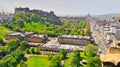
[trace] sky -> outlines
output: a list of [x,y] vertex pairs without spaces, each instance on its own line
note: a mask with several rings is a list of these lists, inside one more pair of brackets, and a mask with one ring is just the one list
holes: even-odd
[[12,13],[14,12],[14,8],[17,7],[29,7],[31,9],[37,9],[49,12],[52,11],[54,11],[55,14],[59,16],[67,16],[65,15],[70,16],[68,15],[74,16],[85,15],[90,13],[92,15],[100,15],[105,14],[116,13],[120,12],[120,0],[0,0],[0,11],[4,11],[3,10],[8,12],[12,12]]

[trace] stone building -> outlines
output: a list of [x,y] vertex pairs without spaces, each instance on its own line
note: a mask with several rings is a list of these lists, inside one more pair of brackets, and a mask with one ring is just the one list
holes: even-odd
[[53,11],[47,12],[45,12],[41,10],[35,10],[37,9],[30,10],[28,7],[24,8],[18,7],[20,8],[15,8],[15,13],[23,11],[28,13],[29,12],[34,13],[38,15],[43,18],[46,18],[47,21],[49,21],[54,24],[61,25],[61,23],[60,18],[55,15]]
[[28,32],[22,33],[18,32],[14,32],[6,35],[4,40],[7,42],[8,41],[12,39],[16,39],[28,41],[26,42],[30,43],[28,42],[33,43],[42,43],[46,42],[47,38],[47,36],[45,35],[34,34],[33,32]]
[[24,40],[23,36],[24,37],[25,36],[21,33],[17,32],[13,32],[9,34],[8,34],[5,36],[5,40],[17,39]]
[[102,63],[102,67],[120,67],[120,48],[110,47],[109,49],[108,47],[108,52],[106,54],[102,54],[100,55],[100,59]]
[[35,34],[32,32],[25,32],[23,33],[25,37],[28,37]]
[[22,7],[18,8],[15,8],[15,13],[23,11],[25,12],[29,12],[29,8],[28,7],[24,8],[20,8]]
[[60,44],[69,44],[74,45],[85,46],[90,43],[90,37],[88,36],[82,36],[68,35],[61,35],[63,36],[59,36],[58,41]]
[[10,14],[0,13],[0,22],[11,22],[13,18],[13,17],[12,13],[10,16]]
[[26,35],[25,40],[29,42],[36,43],[42,43],[46,42],[47,38],[47,36],[46,35],[42,35],[34,34],[35,35],[27,36]]

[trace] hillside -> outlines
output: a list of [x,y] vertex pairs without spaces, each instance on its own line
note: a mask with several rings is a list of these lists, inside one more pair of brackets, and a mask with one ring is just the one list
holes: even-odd
[[0,38],[4,38],[5,35],[11,32],[10,31],[8,28],[7,28],[3,26],[0,26]]
[[15,13],[21,12],[32,13],[33,13],[41,17],[41,18],[45,18],[47,22],[48,20],[49,22],[57,25],[61,25],[61,23],[60,18],[55,15],[53,11],[47,12],[46,12],[42,10],[35,9],[31,10],[27,7],[28,8],[24,8],[18,7],[20,8],[15,8]]
[[13,18],[13,21],[10,23],[3,23],[2,25],[12,30],[12,31],[23,32],[27,31],[34,32],[40,34],[47,34],[49,36],[53,36],[51,37],[55,36],[64,35],[62,34],[70,35],[68,34],[73,35],[88,36],[90,35],[90,31],[89,24],[87,20],[79,20],[77,23],[76,21],[72,19],[67,19],[69,20],[62,21],[63,23],[62,25],[58,25],[48,22],[47,19],[41,18],[43,17],[40,17],[37,15],[33,13],[19,12],[15,14]]

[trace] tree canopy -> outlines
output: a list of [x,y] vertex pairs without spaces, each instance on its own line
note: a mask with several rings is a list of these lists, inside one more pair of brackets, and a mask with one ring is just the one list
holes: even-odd
[[10,23],[5,22],[7,23],[3,23],[1,24],[12,30],[13,31],[23,31],[21,32],[27,31],[31,31],[37,33],[43,34],[47,34],[49,36],[54,36],[52,37],[57,36],[64,34],[78,35],[83,36],[89,36],[90,34],[90,27],[88,21],[89,20],[83,20],[85,21],[80,20],[77,22],[74,20],[69,19],[67,20],[61,21],[63,22],[62,25],[57,25],[53,24],[50,22],[45,19],[47,18],[43,18],[38,15],[37,15],[33,13],[20,12],[16,13],[13,17],[13,21]]
[[10,51],[10,54],[7,54],[0,62],[0,67],[16,67],[17,65],[20,61],[21,60],[25,59],[24,58],[24,50],[25,52],[28,47],[26,47],[27,43],[28,42],[16,40],[11,40],[11,41],[7,43],[6,47],[7,47],[6,51]]
[[74,53],[74,54],[71,61],[69,66],[72,67],[80,67],[80,60],[81,62],[80,51],[79,50],[75,50]]
[[84,48],[85,52],[95,52],[95,54],[98,50],[98,46],[96,46],[92,44],[88,44],[85,48],[85,50]]
[[59,56],[61,60],[62,59],[63,61],[63,59],[67,59],[66,58],[67,53],[65,49],[61,49],[60,52]]
[[2,41],[4,40],[0,38],[0,43],[1,45],[5,42]]

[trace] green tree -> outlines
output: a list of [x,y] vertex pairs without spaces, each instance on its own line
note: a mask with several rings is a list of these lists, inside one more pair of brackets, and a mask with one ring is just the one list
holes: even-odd
[[16,67],[17,66],[17,62],[15,58],[11,56],[12,57],[10,57],[6,59],[8,63],[8,65],[7,63],[8,67]]
[[80,51],[79,50],[75,50],[74,52],[74,56],[78,58],[79,60],[80,58]]
[[4,60],[0,61],[0,67],[8,67],[6,61],[7,60]]
[[79,50],[75,50],[74,53],[74,54],[71,61],[69,66],[72,67],[80,67],[80,60],[82,60],[82,58],[80,56],[80,51]]
[[31,13],[27,13],[23,11],[19,12],[17,12],[13,17],[13,21],[15,21],[19,18],[27,22],[29,19],[29,15],[31,15]]
[[22,50],[24,50],[29,47],[28,42],[24,41],[23,41],[21,42],[20,43],[20,47],[18,47]]
[[40,51],[38,47],[31,47],[28,51],[27,49],[27,53],[30,54],[40,54]]
[[84,35],[84,31],[82,31],[84,30],[80,31],[80,35],[83,36]]
[[87,67],[103,67],[101,65],[100,58],[96,56],[94,57],[89,57],[87,60]]
[[23,60],[21,60],[20,63],[20,67],[27,67],[27,66]]
[[92,44],[88,44],[85,48],[85,50],[84,48],[85,52],[95,52],[95,54],[98,50],[98,46],[96,46]]
[[[21,42],[20,40],[12,40],[10,41],[6,44],[6,47],[7,47],[7,51],[10,51],[10,54],[7,54],[5,57],[0,60],[0,67],[16,67],[20,63],[20,60],[24,60],[25,58],[24,58],[24,51],[26,51],[27,47],[24,46],[27,44],[25,41],[23,41]],[[25,48],[23,48],[23,45]],[[24,65],[21,66],[24,67]],[[16,50],[16,49],[18,49]],[[22,47],[21,47],[22,46]],[[21,49],[22,48],[22,49]],[[23,49],[24,49],[24,50]]]
[[61,60],[67,59],[66,58],[67,53],[65,49],[61,49],[60,52],[59,56]]
[[7,48],[8,51],[12,51],[16,49],[20,44],[20,40],[11,40],[6,44]]
[[80,65],[80,61],[78,57],[74,56],[73,56],[70,64],[69,67],[79,67]]
[[40,54],[40,51],[38,47],[34,48],[35,55],[36,54]]
[[53,58],[53,54],[49,54],[48,57],[49,61],[50,60]]
[[4,40],[0,38],[0,43],[1,45],[5,42],[2,41]]
[[59,57],[60,56],[56,56],[51,59],[49,67],[60,67],[60,61],[61,61]]
[[30,54],[30,52],[28,48],[26,51],[27,54]]
[[40,21],[40,17],[37,15],[33,13],[32,13],[30,17],[31,21],[38,22]]
[[31,49],[30,47],[30,54],[35,54],[33,46]]
[[93,57],[97,56],[96,53],[92,52],[86,52],[86,55],[89,59],[89,57]]
[[88,22],[87,21],[85,27],[85,31],[84,35],[89,36],[90,34],[90,26]]
[[22,28],[24,27],[24,20],[20,18],[19,18],[15,20],[16,26]]

